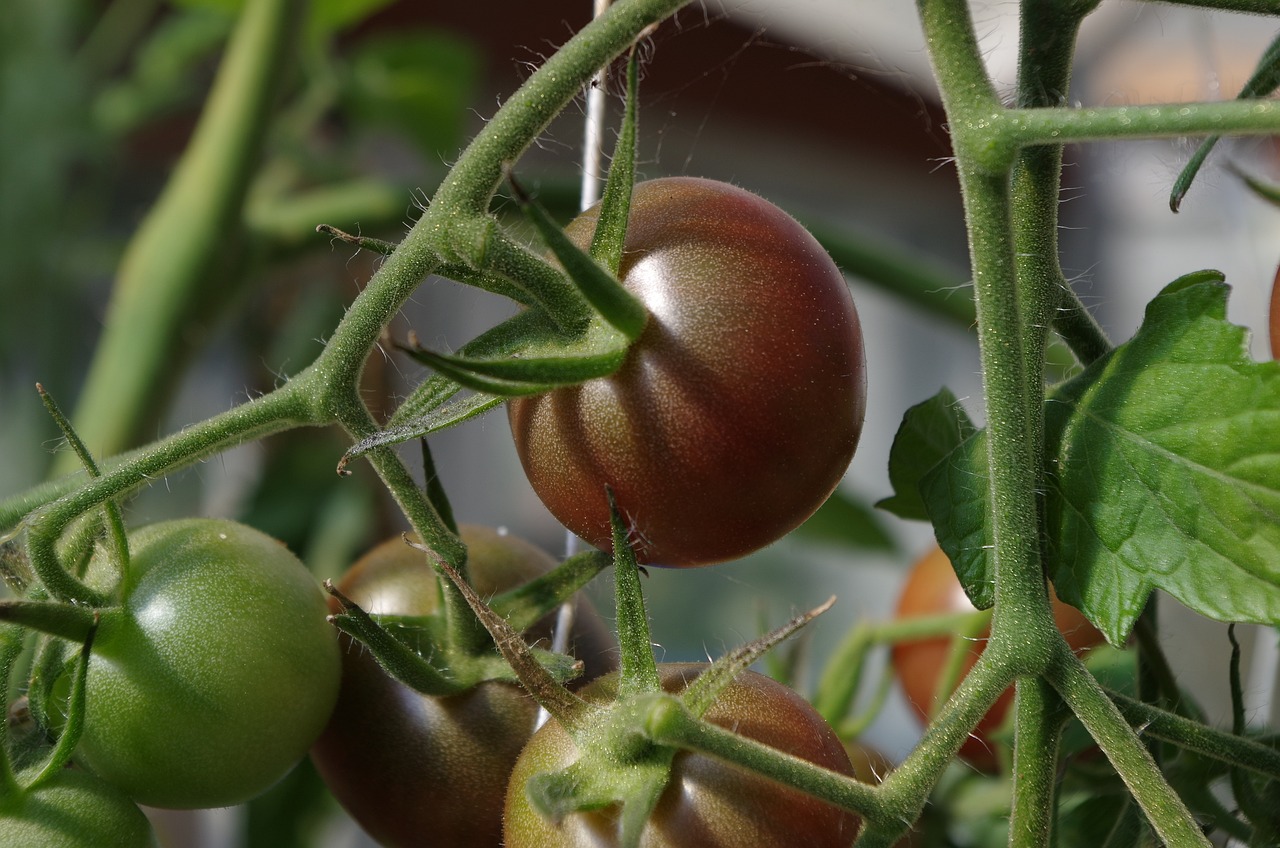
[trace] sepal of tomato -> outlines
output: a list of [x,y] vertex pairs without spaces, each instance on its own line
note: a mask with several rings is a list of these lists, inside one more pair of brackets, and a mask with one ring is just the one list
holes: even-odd
[[[668,778],[644,826],[639,844],[649,848],[684,846],[739,848],[743,846],[849,846],[857,832],[857,816],[737,767],[700,754],[683,752],[673,754]],[[853,774],[848,757],[833,731],[802,698],[774,680],[747,670],[720,692],[703,719],[843,774]],[[539,730],[523,751],[513,772],[507,793],[504,835],[507,848],[546,848],[617,845],[620,806],[570,813],[557,822],[542,817],[531,802],[527,787],[532,778],[568,768],[583,755],[579,745],[560,723],[552,720]],[[663,664],[658,666],[664,692],[679,693],[709,667],[705,664]],[[594,703],[614,703],[619,679],[611,675],[584,689],[581,696]]]
[[[696,725],[721,702],[730,704],[725,724],[736,732],[753,717],[783,716],[783,726],[800,738],[786,738],[784,749],[805,757],[804,748],[824,739],[830,742],[831,759],[813,757],[822,765],[847,776],[850,762],[834,733],[812,707],[778,683],[745,670],[764,651],[798,629],[827,607],[793,619],[788,625],[692,672],[664,670],[654,662],[637,566],[611,491],[606,490],[614,546],[618,628],[622,651],[620,672],[610,677],[601,699],[569,692],[550,678],[509,625],[447,563],[440,566],[471,606],[521,680],[551,717],[521,753],[535,764],[522,773],[518,763],[507,793],[504,840],[508,846],[605,845],[624,846],[682,844],[794,844],[795,827],[778,828],[782,810],[765,808],[763,818],[774,821],[775,831],[761,831],[760,796],[783,797],[777,784],[746,769],[711,758],[683,754],[675,744],[666,744],[650,733],[656,712],[671,715],[671,707]],[[855,833],[856,815],[793,790],[810,811],[820,812],[814,845],[848,845]],[[712,763],[706,791],[693,791],[705,779],[676,774],[676,762],[690,760]],[[780,696],[764,703],[736,697],[744,679],[756,682]],[[549,737],[569,744],[554,744],[565,756],[543,763],[533,755]],[[733,775],[747,780],[728,789],[715,778]],[[664,836],[661,821],[673,814],[682,820]],[[696,796],[701,803],[688,809],[663,799],[688,799]],[[771,755],[769,739],[752,754]],[[668,686],[679,692],[677,704],[665,690]],[[670,843],[671,833],[686,841]],[[750,797],[744,805],[737,801],[741,794]]]

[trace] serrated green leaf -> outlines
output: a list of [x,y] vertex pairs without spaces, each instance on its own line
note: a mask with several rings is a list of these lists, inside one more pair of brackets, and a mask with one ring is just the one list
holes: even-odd
[[1223,283],[1183,280],[1168,287],[1149,304],[1143,325],[1136,336],[1053,393],[1046,408],[1046,455],[1053,459],[1047,477],[1046,517],[1050,571],[1060,598],[1082,609],[1115,645],[1124,641],[1153,588],[1162,589],[1196,612],[1220,620],[1275,624],[1280,620],[1280,363],[1251,361],[1246,352],[1247,330],[1225,322],[1227,288]]
[[975,432],[972,422],[949,389],[943,388],[935,396],[906,410],[890,451],[889,475],[895,494],[878,502],[876,506],[907,519],[926,520],[930,517],[920,491],[920,484],[925,475]]

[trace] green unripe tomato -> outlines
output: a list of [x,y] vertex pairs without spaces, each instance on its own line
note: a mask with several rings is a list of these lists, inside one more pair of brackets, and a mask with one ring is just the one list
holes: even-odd
[[226,520],[189,519],[152,524],[130,535],[131,560],[127,576],[117,589],[121,606],[103,612],[87,675],[85,727],[75,759],[140,803],[158,807],[199,808],[227,806],[246,801],[270,787],[302,757],[323,728],[336,700],[340,675],[339,649],[323,592],[306,568],[283,544],[250,527]]
[[[138,806],[121,792],[95,776],[74,768],[67,768],[43,782],[38,787],[0,798],[0,848],[144,848],[154,845],[151,824]],[[19,783],[26,783],[34,774],[19,775]]]

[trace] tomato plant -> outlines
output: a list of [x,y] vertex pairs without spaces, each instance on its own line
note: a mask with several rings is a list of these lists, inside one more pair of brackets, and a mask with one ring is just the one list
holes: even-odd
[[[454,695],[439,697],[419,693],[387,675],[370,654],[343,634],[342,687],[330,721],[310,752],[312,759],[332,793],[364,829],[384,846],[421,845],[425,834],[441,844],[497,845],[501,839],[502,806],[508,775],[534,728],[539,707],[519,686],[508,682],[488,681]],[[342,578],[338,589],[370,613],[415,616],[429,615],[438,608],[440,586],[423,553],[398,537],[383,542],[363,556]],[[464,525],[460,533],[468,548],[469,573],[477,591],[489,596],[525,583],[551,570],[555,563],[544,551],[523,540],[488,528]],[[612,638],[590,605],[578,602],[569,651],[585,661],[587,677],[597,676],[613,664]],[[550,636],[550,620],[530,631],[531,639]]]
[[[848,846],[858,830],[855,815],[705,755],[684,752],[676,755],[671,777],[645,827],[640,843],[645,848],[664,846],[796,846]],[[721,692],[703,719],[846,775],[853,773],[848,756],[827,723],[798,695],[768,677],[745,671]],[[505,844],[511,848],[572,848],[616,845],[617,810],[573,813],[558,823],[549,822],[530,806],[525,787],[530,777],[567,766],[578,757],[575,743],[558,723],[552,720],[537,732],[522,753],[512,773],[506,801]],[[658,665],[662,686],[667,692],[680,693],[707,665],[678,663]],[[617,676],[606,676],[581,692],[588,701],[610,703],[617,694]]]
[[[917,561],[911,570],[901,592],[895,614],[899,619],[976,610],[966,595],[945,552],[936,547]],[[892,662],[907,699],[919,717],[927,723],[940,696],[938,688],[947,667],[956,637],[940,637],[924,640],[899,642],[892,649]],[[997,759],[991,734],[1003,724],[1013,700],[1013,691],[1010,687],[987,713],[961,749],[961,755],[974,765],[990,770],[996,769]],[[1104,638],[1079,611],[1057,599],[1055,594],[1053,601],[1055,622],[1074,650],[1079,654],[1103,642]],[[983,628],[969,643],[951,683],[956,684],[975,664],[989,637],[989,628]]]
[[[843,276],[813,237],[784,212],[755,195],[722,182],[668,177],[635,185],[619,277],[651,313],[647,328],[614,375],[507,403],[517,451],[534,491],[561,522],[595,546],[610,548],[605,485],[612,486],[631,527],[640,560],[675,567],[735,559],[773,542],[808,518],[837,486],[855,450],[865,413],[865,368],[861,329]],[[569,224],[566,233],[584,249],[593,235],[599,210],[589,210]]]
[[[104,610],[89,667],[87,687],[88,718],[76,755],[82,764],[141,803],[163,807],[214,807],[240,803],[260,793],[281,778],[304,754],[325,725],[338,693],[339,657],[336,636],[326,619],[325,598],[314,578],[284,545],[245,525],[218,519],[186,519],[147,525],[130,535],[131,558],[127,574],[118,588],[121,606]],[[101,561],[90,564],[91,573],[109,571]]]
[[65,768],[32,789],[0,798],[0,848],[90,848],[107,845],[120,848],[145,848],[154,844],[151,825],[141,810],[127,795],[93,775],[74,768]]
[[[33,718],[16,761],[0,768],[0,817],[68,781],[105,780],[150,803],[201,805],[241,801],[275,780],[322,729],[343,665],[314,586],[293,560],[237,525],[175,522],[124,537],[122,509],[145,488],[205,487],[208,475],[174,473],[268,436],[271,452],[295,430],[332,432],[271,462],[247,498],[201,500],[253,510],[248,523],[290,525],[290,539],[325,574],[376,528],[408,523],[450,582],[420,584],[440,614],[367,616],[353,603],[329,618],[415,689],[411,696],[349,645],[354,708],[398,712],[343,724],[369,734],[349,747],[405,756],[352,772],[387,799],[450,757],[418,751],[419,719],[506,740],[506,718],[532,710],[512,679],[555,718],[524,751],[546,759],[507,787],[514,806],[507,841],[843,844],[855,836],[867,843],[1150,846],[1280,845],[1280,761],[1255,680],[1280,612],[1280,367],[1250,359],[1247,329],[1230,323],[1225,273],[1195,269],[1160,288],[1130,338],[1113,342],[1081,295],[1058,246],[1064,151],[1086,143],[1205,137],[1169,190],[1176,211],[1220,136],[1280,134],[1280,40],[1265,50],[1233,102],[1090,103],[1107,73],[1072,74],[1098,0],[1048,0],[1000,6],[1020,24],[1007,74],[965,0],[917,0],[916,9],[937,88],[922,87],[923,122],[946,131],[934,187],[954,173],[969,246],[964,276],[931,268],[853,222],[910,217],[911,245],[946,243],[931,219],[944,198],[879,192],[860,210],[833,175],[813,231],[853,278],[972,332],[982,389],[939,393],[907,410],[887,460],[893,495],[879,504],[902,519],[927,521],[983,611],[857,622],[825,663],[813,699],[837,731],[805,736],[824,751],[859,737],[881,714],[892,678],[867,681],[865,658],[896,644],[900,674],[929,656],[945,669],[911,699],[930,724],[883,782],[860,781],[750,737],[755,718],[787,714],[786,732],[810,725],[771,697],[718,723],[711,705],[774,638],[731,651],[671,695],[658,677],[632,548],[654,565],[700,565],[746,555],[803,522],[844,475],[861,430],[865,399],[860,325],[839,272],[794,221],[750,192],[690,177],[634,183],[637,160],[658,173],[672,163],[637,152],[640,66],[668,62],[675,39],[720,25],[714,16],[660,26],[690,0],[616,0],[534,69],[464,148],[434,140],[425,161],[450,163],[406,230],[404,186],[362,170],[369,115],[432,140],[461,116],[420,115],[442,101],[437,48],[410,38],[368,53],[355,18],[382,14],[383,2],[171,4],[153,16],[70,9],[67,0],[21,0],[0,33],[8,80],[46,79],[37,97],[0,97],[0,125],[23,128],[3,146],[7,301],[0,347],[40,355],[41,379],[84,385],[72,422],[52,415],[68,446],[45,465],[21,402],[2,402],[7,469],[32,485],[0,499],[0,612],[7,702],[27,696]],[[608,555],[485,601],[476,596],[431,451],[438,432],[503,405],[527,478],[555,517],[615,560],[621,657],[616,699],[569,688],[567,659],[525,646],[520,633]],[[173,174],[124,249],[85,379],[63,365],[86,333],[60,303],[52,329],[29,319],[28,299],[94,286],[141,189],[120,149],[149,149],[118,133],[144,113],[189,116],[185,91],[146,87],[174,44],[193,68],[226,36],[227,51],[186,150],[152,158]],[[567,203],[526,152],[587,91],[588,109],[615,90],[626,53],[626,100],[601,204],[562,230],[545,208]],[[243,401],[206,418],[167,406],[212,319],[255,297],[249,344]],[[447,278],[508,300],[512,316],[441,355],[399,335],[401,313],[427,277]],[[1201,707],[1164,652],[1167,603],[1220,623],[1258,626],[1263,635],[1202,670],[1231,709]],[[903,136],[892,114],[814,87],[811,113],[843,119],[880,143]],[[307,234],[320,224],[336,264],[332,291],[294,291]],[[876,372],[918,377],[935,339],[914,323]],[[1134,685],[1080,661],[1078,638],[1101,635],[1124,652]],[[995,722],[1013,733],[1014,772],[950,767],[961,753],[990,766]],[[117,120],[73,144],[54,143],[37,119],[58,102],[67,127]],[[490,788],[410,826],[418,836],[443,834],[446,814],[501,795]],[[552,257],[537,252],[497,196],[505,183]],[[1277,15],[1271,0],[1187,0],[1216,11]],[[501,774],[494,741],[463,755],[470,773]],[[495,838],[489,812],[448,833],[460,844]],[[1134,291],[1168,257],[1163,251],[1114,275]],[[55,714],[73,643],[82,645],[61,734]],[[88,195],[116,171],[129,185],[127,208]],[[51,766],[24,787],[28,757],[52,741]],[[1097,631],[1061,619],[1044,580]],[[745,186],[761,184],[746,155],[726,161]],[[790,169],[806,148],[778,145],[773,170]],[[286,270],[287,289],[233,285]],[[440,774],[413,797],[437,799],[456,778]],[[218,397],[200,370],[181,396]],[[432,371],[382,367],[403,352]],[[472,480],[487,481],[488,457],[470,457]],[[354,222],[397,241],[340,231]],[[688,816],[706,805],[742,818]],[[957,641],[947,630],[961,619],[976,627]],[[836,522],[860,522],[852,498]],[[144,444],[170,419],[184,426]]]

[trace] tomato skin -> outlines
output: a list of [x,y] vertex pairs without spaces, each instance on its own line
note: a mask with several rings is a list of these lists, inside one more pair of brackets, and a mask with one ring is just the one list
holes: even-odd
[[[365,650],[343,635],[343,686],[328,726],[312,748],[311,757],[333,795],[372,838],[386,846],[453,845],[498,846],[501,841],[502,802],[510,769],[534,729],[538,707],[519,686],[491,681],[455,696],[436,698],[418,693],[388,676]],[[345,574],[338,588],[371,613],[421,615],[435,611],[439,600],[437,578],[423,556],[397,536],[375,547]],[[556,562],[536,546],[490,529],[463,525],[461,535],[468,547],[469,576],[482,597],[513,588],[553,568]],[[615,661],[611,635],[592,608],[579,603],[571,646],[593,677],[613,668]],[[531,636],[549,635],[549,622],[531,631]]]
[[283,544],[247,526],[224,520],[189,519],[149,525],[130,535],[131,563],[127,583],[121,587],[124,608],[103,613],[87,675],[87,718],[75,759],[141,803],[159,807],[200,808],[226,806],[246,801],[270,787],[299,760],[322,729],[336,700],[340,669],[339,651],[322,590],[303,565]]
[[[964,591],[945,552],[936,547],[915,564],[902,590],[896,614],[898,619],[975,610]],[[896,643],[892,652],[892,663],[908,700],[923,723],[927,722],[939,680],[951,650],[951,638],[945,638]],[[1000,697],[976,727],[974,733],[962,746],[960,754],[967,762],[985,771],[997,771],[998,760],[989,735],[1002,725],[1013,702],[1014,691],[1011,686]],[[1080,654],[1105,641],[1104,636],[1094,628],[1080,611],[1060,601],[1050,589],[1056,625],[1076,653]],[[982,652],[990,631],[985,631],[973,642],[961,670],[961,676],[968,673]]]
[[1280,359],[1280,268],[1278,268],[1274,279],[1269,308],[1269,335],[1270,349],[1273,359]]
[[[671,778],[641,835],[640,848],[775,848],[849,846],[858,832],[859,817],[732,765],[693,752],[680,752],[674,759]],[[706,720],[849,776],[854,771],[835,733],[800,696],[773,680],[748,670],[727,687],[704,716]],[[507,792],[504,832],[507,848],[607,848],[616,844],[616,809],[570,814],[557,825],[544,819],[530,806],[524,789],[530,777],[566,767],[579,756],[575,743],[554,719],[542,727],[529,742],[516,765]],[[659,664],[663,689],[678,693],[708,666],[700,663]],[[618,679],[612,674],[585,688],[580,695],[590,700],[613,701]]]
[[[33,790],[23,791],[12,797],[0,798],[0,848],[102,848],[146,848],[155,844],[151,825],[139,807],[120,791],[93,775],[74,768],[66,768]],[[23,784],[35,777],[34,771],[18,776]]]
[[[605,485],[612,485],[622,512],[634,526],[634,541],[640,561],[669,566],[703,565],[738,558],[774,542],[804,521],[833,491],[850,462],[860,434],[865,408],[865,361],[857,313],[841,273],[813,237],[783,211],[755,195],[727,184],[695,178],[664,178],[635,185],[620,279],[648,307],[651,320],[619,371],[609,377],[508,403],[509,419],[519,457],[533,489],[556,518],[588,542],[606,551],[612,548]],[[591,209],[569,224],[566,231],[579,246],[588,246],[599,210]]]

